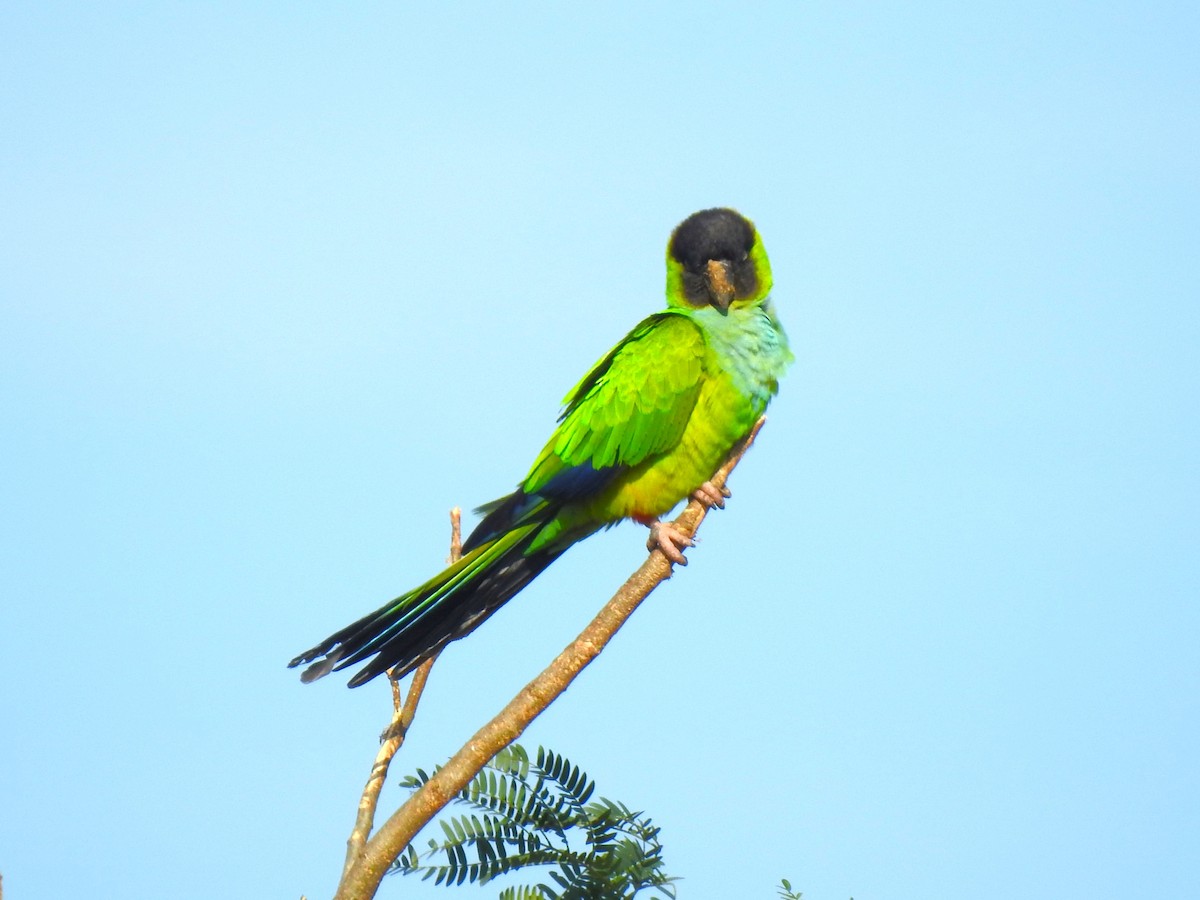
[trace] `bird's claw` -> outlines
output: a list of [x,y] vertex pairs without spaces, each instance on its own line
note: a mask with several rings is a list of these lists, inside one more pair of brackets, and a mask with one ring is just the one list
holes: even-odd
[[725,500],[731,497],[731,491],[724,487],[718,488],[710,481],[706,481],[692,493],[691,497],[707,508],[718,508],[723,509],[725,505]]
[[656,520],[649,525],[650,533],[647,543],[647,548],[652,551],[659,550],[671,563],[686,566],[687,560],[682,551],[686,547],[695,546],[695,541],[679,531],[674,524]]

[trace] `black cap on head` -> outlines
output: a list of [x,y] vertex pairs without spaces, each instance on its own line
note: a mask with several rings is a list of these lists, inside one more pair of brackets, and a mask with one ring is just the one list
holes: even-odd
[[734,210],[726,208],[714,208],[695,213],[683,221],[673,233],[669,249],[671,256],[682,264],[686,270],[699,271],[710,260],[740,261],[748,254],[754,243],[755,232],[751,223]]

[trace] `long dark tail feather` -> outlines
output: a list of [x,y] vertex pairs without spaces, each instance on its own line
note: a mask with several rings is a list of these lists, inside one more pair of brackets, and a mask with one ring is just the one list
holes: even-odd
[[477,548],[424,585],[343,628],[290,662],[289,667],[312,663],[300,676],[305,684],[374,656],[348,683],[355,688],[392,668],[399,678],[442,649],[447,643],[470,633],[553,562],[566,549],[526,551],[540,529],[535,526],[499,537],[494,543]]
[[508,532],[532,521],[545,521],[548,504],[546,499],[536,494],[530,495],[519,488],[513,493],[476,508],[474,512],[484,516],[463,542],[462,549],[465,554],[491,541],[496,540]]

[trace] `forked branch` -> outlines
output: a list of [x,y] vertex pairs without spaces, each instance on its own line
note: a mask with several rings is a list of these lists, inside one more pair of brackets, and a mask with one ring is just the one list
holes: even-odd
[[[415,671],[407,696],[402,699],[399,680],[389,675],[393,706],[392,720],[381,736],[380,745],[359,802],[355,825],[347,841],[347,851],[342,875],[343,880],[361,855],[372,830],[379,797],[386,779],[391,762],[401,746],[415,717],[416,711],[431,669],[436,659],[436,655],[421,663]],[[455,507],[450,511],[451,527],[450,554],[447,563],[455,563],[461,556],[461,508]]]
[[[481,728],[456,754],[400,807],[365,845],[344,873],[334,900],[371,900],[388,868],[417,834],[482,768],[497,752],[520,736],[530,723],[555,700],[601,651],[640,604],[657,586],[671,576],[672,566],[660,550],[654,550],[578,637],[541,673],[525,687],[491,720]],[[710,481],[717,489],[723,488],[728,477],[752,443],[766,419],[762,418],[736,447]],[[693,499],[673,523],[686,537],[694,536],[708,509]]]

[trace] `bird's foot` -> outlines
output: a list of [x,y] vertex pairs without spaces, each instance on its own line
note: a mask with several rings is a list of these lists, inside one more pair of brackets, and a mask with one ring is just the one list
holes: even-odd
[[731,497],[731,491],[724,487],[718,488],[710,481],[706,481],[693,492],[691,497],[707,508],[718,508],[723,509],[725,505],[725,500]]
[[652,551],[660,550],[671,563],[686,566],[687,560],[682,551],[686,547],[695,546],[695,541],[682,533],[673,523],[660,521],[656,519],[649,523],[650,534],[647,543],[647,548]]

